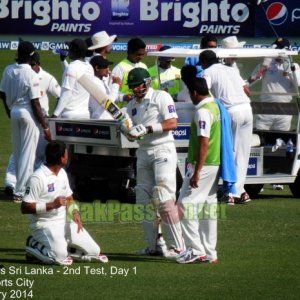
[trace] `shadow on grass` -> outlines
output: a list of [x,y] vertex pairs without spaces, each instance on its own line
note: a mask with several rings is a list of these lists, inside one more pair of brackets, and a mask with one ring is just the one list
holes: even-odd
[[[118,262],[116,261],[123,262],[162,262],[167,263],[174,262],[174,260],[165,258],[160,256],[139,256],[134,254],[122,253],[105,253],[108,257],[110,262]],[[22,264],[26,264],[30,263],[25,259],[25,251],[24,249],[0,248],[0,253],[6,255],[17,257],[18,258],[1,258],[0,260],[0,264],[3,263]],[[76,263],[83,263],[85,262],[80,262],[76,261]]]
[[161,256],[139,256],[135,254],[121,253],[105,253],[109,259],[110,261],[131,262],[165,262],[169,263],[170,262],[174,262],[174,260],[165,258]]

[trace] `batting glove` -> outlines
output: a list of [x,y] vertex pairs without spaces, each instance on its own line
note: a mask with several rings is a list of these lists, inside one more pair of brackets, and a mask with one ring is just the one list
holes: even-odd
[[120,131],[124,134],[128,134],[130,130],[133,126],[132,121],[128,115],[129,114],[125,114],[124,118],[120,121],[119,125],[120,127]]
[[129,130],[129,135],[137,139],[141,138],[142,137],[147,134],[147,130],[145,126],[143,124],[139,124],[133,127]]

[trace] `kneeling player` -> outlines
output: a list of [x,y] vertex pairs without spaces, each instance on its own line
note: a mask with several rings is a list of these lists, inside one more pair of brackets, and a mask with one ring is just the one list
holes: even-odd
[[[46,146],[46,162],[34,172],[27,183],[26,192],[21,205],[21,210],[23,214],[29,214],[31,236],[27,239],[26,248],[27,258],[34,258],[43,263],[49,264],[70,265],[76,259],[86,261],[91,261],[108,262],[108,258],[104,255],[100,253],[100,247],[92,238],[83,227],[77,207],[73,199],[67,175],[63,167],[68,163],[68,154],[66,146],[63,142],[53,141]],[[67,214],[73,216],[67,222]]]

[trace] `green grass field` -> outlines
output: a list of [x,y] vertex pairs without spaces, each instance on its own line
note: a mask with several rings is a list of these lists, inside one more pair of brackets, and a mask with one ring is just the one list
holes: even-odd
[[[259,198],[246,205],[238,205],[231,207],[225,207],[225,214],[218,224],[218,253],[220,261],[219,265],[202,264],[180,265],[172,261],[156,257],[139,257],[134,255],[135,251],[145,246],[140,223],[120,222],[115,215],[114,222],[86,223],[86,227],[110,259],[109,264],[86,263],[74,263],[70,268],[58,267],[44,267],[25,263],[24,244],[29,232],[26,216],[21,215],[19,205],[8,200],[3,193],[3,179],[8,157],[11,152],[9,121],[1,104],[0,109],[0,134],[1,138],[0,149],[0,293],[0,299],[77,299],[211,299],[299,299],[300,291],[300,200],[292,197],[288,187],[281,191],[273,191],[267,184]],[[49,52],[41,52],[42,66],[59,80],[62,72],[58,57]],[[13,62],[15,53],[10,51],[0,51],[0,73],[6,64]],[[115,52],[110,59],[115,62],[119,61],[124,54]],[[151,64],[154,60],[148,57],[146,63]],[[35,274],[42,271],[47,274]],[[127,277],[124,273],[128,270]]]

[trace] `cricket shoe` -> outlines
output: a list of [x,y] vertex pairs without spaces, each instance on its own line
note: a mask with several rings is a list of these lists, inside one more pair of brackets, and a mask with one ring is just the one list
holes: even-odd
[[239,204],[243,204],[247,203],[251,201],[251,199],[248,193],[245,192],[241,194],[241,197],[236,200],[236,203]]
[[196,262],[198,261],[203,262],[207,260],[207,256],[206,255],[200,256],[202,255],[195,255],[192,248],[188,248],[187,250],[180,254],[178,258],[176,260],[178,263],[185,264]]
[[63,260],[58,260],[60,261],[56,260],[56,263],[59,265],[65,266],[69,266],[72,265],[73,261],[72,257],[68,256]]
[[177,259],[182,251],[179,250],[179,249],[172,245],[167,251],[168,252],[165,252],[163,256],[166,258],[171,259]]
[[96,262],[107,263],[109,261],[107,256],[101,253],[97,254],[99,255],[86,255],[82,256],[82,260],[89,262]]
[[150,249],[148,246],[147,248],[139,250],[136,253],[136,255],[141,256],[163,256],[161,252],[160,254],[158,251]]
[[272,184],[272,189],[275,190],[283,190],[284,189],[283,185],[276,184]]
[[14,194],[13,197],[13,202],[16,203],[22,203],[23,197],[20,195],[18,195]]

